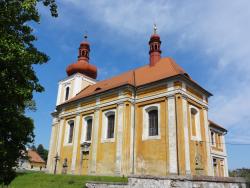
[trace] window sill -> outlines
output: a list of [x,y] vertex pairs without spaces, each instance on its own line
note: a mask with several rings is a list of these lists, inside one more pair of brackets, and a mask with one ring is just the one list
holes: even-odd
[[201,141],[201,138],[196,136],[191,136],[191,140],[196,141]]
[[158,136],[148,136],[144,138],[142,138],[143,141],[150,140],[160,140],[161,139],[160,135],[156,135]]
[[115,138],[105,138],[107,139],[103,139],[102,142],[102,143],[106,143],[115,142]]
[[91,143],[91,139],[90,141],[84,141],[80,143],[82,144],[87,143]]
[[62,146],[73,146],[73,142],[71,143],[66,143]]

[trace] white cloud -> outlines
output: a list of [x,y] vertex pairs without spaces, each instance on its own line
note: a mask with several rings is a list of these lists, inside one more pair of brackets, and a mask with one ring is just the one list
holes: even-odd
[[78,10],[78,13],[82,11],[85,16],[88,15],[90,20],[103,27],[107,30],[111,30],[116,32],[126,38],[126,40],[148,36],[152,29],[152,24],[156,22],[161,34],[175,37],[176,43],[175,48],[179,48],[182,50],[190,50],[190,45],[203,52],[204,60],[208,57],[214,61],[210,62],[204,61],[211,76],[207,80],[206,85],[213,89],[215,96],[211,98],[211,105],[210,116],[223,125],[230,129],[235,126],[239,127],[240,132],[234,128],[230,134],[232,140],[242,142],[242,137],[246,141],[250,142],[249,124],[250,116],[250,102],[248,98],[250,95],[250,89],[249,85],[250,77],[250,39],[249,35],[250,31],[250,1],[246,0],[230,1],[225,0],[199,1],[169,1],[171,0],[145,1],[141,0],[135,1],[130,0],[126,1],[112,0],[107,1],[101,0],[91,0],[87,1],[75,0],[63,0],[64,5]]

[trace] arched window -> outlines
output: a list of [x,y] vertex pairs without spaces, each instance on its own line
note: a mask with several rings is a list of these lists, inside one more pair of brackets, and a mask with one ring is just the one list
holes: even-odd
[[148,121],[149,125],[149,136],[157,136],[158,134],[158,110],[152,110],[148,112],[148,115],[149,119],[148,117],[149,123]]
[[66,87],[65,94],[65,101],[68,100],[69,96],[69,92],[70,88],[68,87]]
[[191,108],[191,126],[192,136],[196,136],[197,132],[196,134],[197,121],[196,123],[197,120],[196,116],[198,112],[195,108]]
[[91,141],[92,127],[92,118],[88,119],[86,122],[87,126],[86,131],[86,141]]
[[114,131],[115,119],[115,115],[114,114],[111,114],[107,115],[107,138],[114,138]]
[[68,125],[69,123],[69,132],[68,139],[68,143],[72,143],[73,139],[74,123],[74,121],[69,121]]
[[143,122],[142,140],[153,139],[160,139],[160,125],[161,123],[160,118],[161,120],[160,113],[160,104],[149,104],[151,105],[144,106],[143,109],[143,119],[142,124]]

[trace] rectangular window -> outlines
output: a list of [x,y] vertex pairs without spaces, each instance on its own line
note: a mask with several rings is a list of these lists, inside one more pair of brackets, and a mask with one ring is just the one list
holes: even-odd
[[114,114],[110,114],[112,115],[108,115],[107,118],[107,138],[114,138],[114,130],[115,116]]
[[211,144],[214,145],[215,145],[215,141],[214,136],[215,138],[214,134],[215,133],[211,131]]
[[152,110],[148,112],[149,120],[149,136],[157,136],[158,134],[158,110]]
[[69,132],[68,143],[72,143],[73,139],[74,123],[72,120],[70,123],[69,121]]
[[222,148],[222,135],[220,134],[218,134],[218,148]]
[[86,131],[87,129],[86,136],[86,141],[90,141],[91,140],[92,128],[92,119],[88,119],[87,122],[87,127]]
[[217,162],[216,158],[213,158],[213,164],[214,172],[214,176],[218,176],[217,163]]

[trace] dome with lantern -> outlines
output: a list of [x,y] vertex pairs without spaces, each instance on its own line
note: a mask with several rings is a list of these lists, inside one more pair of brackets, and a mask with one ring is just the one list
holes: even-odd
[[96,66],[93,65],[89,63],[89,59],[90,47],[89,43],[87,41],[87,36],[85,36],[85,41],[81,42],[79,49],[78,61],[69,65],[66,70],[68,76],[70,76],[76,73],[80,73],[85,75],[93,79],[96,79],[97,75],[97,70]]

